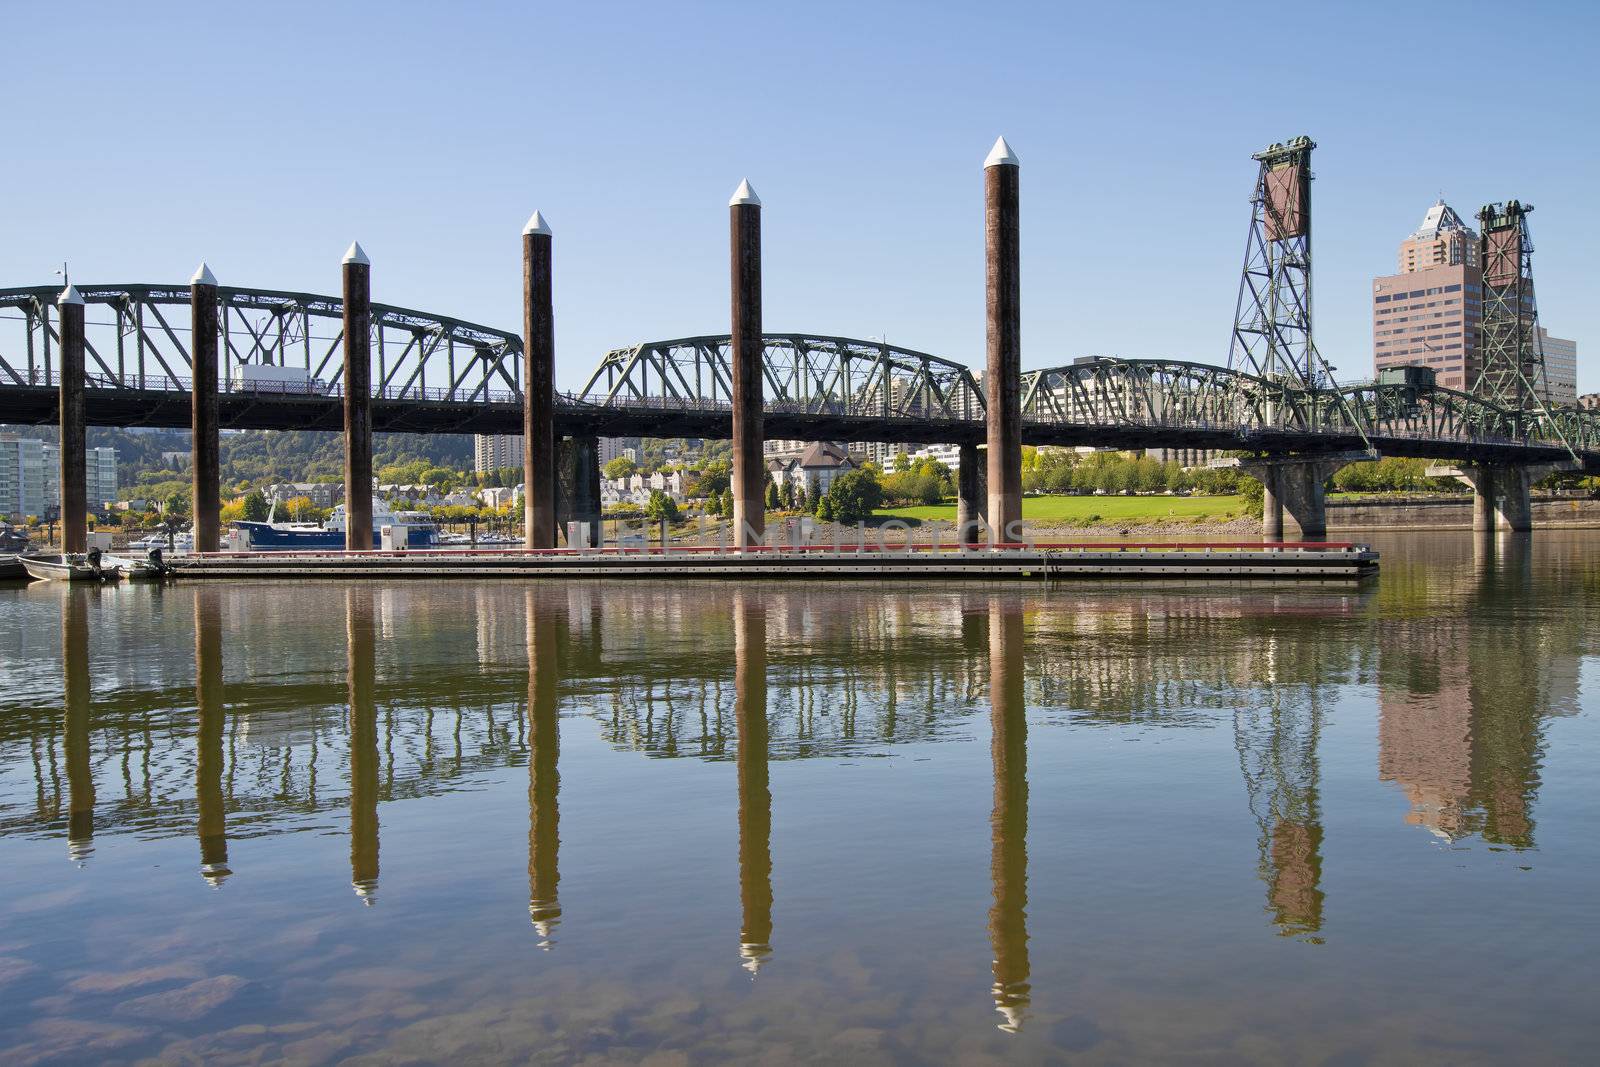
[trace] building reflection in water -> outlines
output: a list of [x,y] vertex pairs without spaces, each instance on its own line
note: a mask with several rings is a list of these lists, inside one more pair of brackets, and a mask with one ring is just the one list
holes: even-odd
[[1318,746],[1323,717],[1320,687],[1313,681],[1311,685],[1280,684],[1275,668],[1279,639],[1267,637],[1263,650],[1268,659],[1264,675],[1269,683],[1260,694],[1264,703],[1238,709],[1234,718],[1236,746],[1252,812],[1258,826],[1259,875],[1267,885],[1268,910],[1280,934],[1320,942],[1325,894],[1321,888],[1323,830],[1320,811]]
[[735,672],[735,716],[738,742],[737,765],[739,825],[739,857],[742,915],[740,951],[744,967],[754,976],[771,955],[772,916],[771,803],[768,766],[769,738],[766,665],[767,645],[765,604],[755,597],[736,592],[734,599]]
[[375,902],[379,873],[379,828],[377,808],[379,788],[379,752],[375,690],[375,624],[371,590],[360,585],[345,590],[347,648],[350,779],[351,882],[356,893],[369,906]]
[[535,590],[525,592],[526,641],[528,664],[529,840],[528,845],[529,909],[532,924],[540,938],[539,947],[548,950],[553,943],[552,934],[562,915],[558,897],[559,816],[558,805],[559,784],[558,683],[558,616],[541,607]]
[[1392,624],[1379,647],[1379,777],[1402,788],[1410,805],[1405,819],[1449,843],[1477,833],[1490,843],[1525,850],[1535,846],[1533,811],[1543,753],[1543,722],[1548,716],[1576,712],[1583,643],[1572,629],[1550,626],[1487,624],[1480,620],[1500,604],[1536,602],[1528,535],[1502,534],[1475,538],[1473,573],[1448,590],[1465,608],[1448,614],[1430,612],[1428,603],[1407,604],[1403,620]]
[[1022,1027],[1031,995],[1026,908],[1028,864],[1026,841],[1028,821],[1027,734],[1023,657],[1024,631],[1021,601],[1011,597],[994,597],[989,604],[989,654],[994,795],[991,822],[992,843],[991,868],[993,903],[989,915],[989,930],[993,954],[993,995],[996,1007],[1004,1019],[999,1029],[1015,1033]]
[[207,583],[201,583],[195,592],[194,609],[195,639],[195,694],[197,713],[196,756],[196,792],[202,877],[213,887],[219,887],[230,874],[226,830],[226,816],[223,789],[225,707],[221,626],[221,591]]
[[82,866],[93,852],[95,790],[91,759],[90,722],[91,694],[89,669],[88,600],[98,591],[68,586],[64,592],[61,634],[65,717],[63,742],[69,796],[68,813],[68,857]]

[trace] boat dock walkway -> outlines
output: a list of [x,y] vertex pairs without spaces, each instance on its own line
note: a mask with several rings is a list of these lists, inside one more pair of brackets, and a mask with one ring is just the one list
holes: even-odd
[[1368,546],[1344,542],[1106,543],[1093,542],[972,547],[936,546],[864,547],[847,545],[771,546],[741,551],[716,547],[563,549],[529,552],[519,549],[440,549],[397,551],[227,552],[195,554],[169,560],[177,580],[242,579],[500,579],[533,578],[723,579],[778,578],[831,579],[961,578],[1060,580],[1098,579],[1358,581],[1378,572],[1378,554]]

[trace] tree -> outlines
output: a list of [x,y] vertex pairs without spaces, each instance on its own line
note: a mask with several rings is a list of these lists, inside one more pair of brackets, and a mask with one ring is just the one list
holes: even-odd
[[769,479],[767,484],[766,493],[766,507],[770,510],[778,510],[782,505],[780,494],[777,484]]
[[722,494],[722,514],[730,519],[735,515],[733,495],[730,489],[725,489]]
[[731,476],[731,464],[725,460],[718,460],[709,463],[704,467],[696,491],[705,496],[714,496],[722,494],[729,488]]
[[864,467],[859,470],[849,471],[834,479],[827,494],[836,520],[846,524],[866,521],[882,502],[883,489],[874,469]]
[[618,456],[605,464],[602,470],[605,477],[612,480],[629,477],[636,472],[637,466],[634,461],[626,456]]
[[164,502],[164,511],[170,519],[178,520],[187,516],[189,512],[189,492],[180,490],[170,494]]
[[836,519],[833,503],[828,497],[822,497],[818,506],[817,517],[823,521],[832,522]]
[[315,521],[320,517],[318,508],[308,496],[300,495],[291,498],[285,501],[284,508],[290,520],[296,522],[308,522]]
[[269,506],[263,494],[258,490],[253,490],[244,497],[241,509],[241,518],[246,521],[266,521],[269,513]]
[[678,506],[671,496],[660,490],[652,490],[645,506],[644,513],[647,518],[655,522],[666,521],[674,524],[680,521],[680,514]]

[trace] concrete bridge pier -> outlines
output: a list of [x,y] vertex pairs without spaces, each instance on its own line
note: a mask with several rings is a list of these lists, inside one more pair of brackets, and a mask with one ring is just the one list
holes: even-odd
[[556,541],[556,453],[554,431],[554,356],[552,290],[552,231],[537,210],[523,230],[524,298],[524,364],[525,400],[523,409],[524,471],[524,542],[527,551],[554,548]]
[[602,520],[599,454],[599,440],[597,436],[579,436],[562,439],[559,456],[560,474],[558,481],[561,494],[557,509],[561,526],[565,529],[568,522],[588,523],[587,545],[575,545],[568,541],[567,548],[599,548],[602,543],[601,524]]
[[1474,490],[1473,515],[1473,530],[1481,532],[1497,529],[1502,531],[1527,532],[1532,530],[1531,493],[1532,484],[1559,470],[1573,469],[1573,464],[1545,464],[1436,466],[1428,468],[1427,474],[1432,477],[1454,477]]
[[1298,455],[1248,458],[1237,461],[1239,469],[1263,483],[1263,539],[1269,541],[1296,540],[1317,540],[1327,537],[1326,486],[1329,477],[1348,463],[1373,459],[1367,452],[1315,456]]
[[1276,478],[1262,478],[1263,492],[1263,540],[1270,542],[1280,542],[1283,538],[1283,505],[1276,491]]
[[960,445],[957,479],[957,512],[956,521],[958,542],[963,545],[976,545],[984,543],[987,539],[985,532],[985,458],[976,443]]
[[194,552],[216,552],[220,546],[220,453],[218,400],[219,378],[219,345],[217,280],[203,261],[191,279],[192,371],[191,437],[191,507],[193,523]]
[[761,245],[761,202],[748,182],[743,180],[730,201],[731,328],[732,450],[731,486],[733,502],[734,547],[740,550],[761,544],[764,538],[765,468],[763,453],[763,371]]
[[370,261],[358,244],[353,242],[343,258],[344,428],[345,443],[344,484],[346,523],[346,551],[371,551],[374,546],[372,519],[372,450]]
[[83,297],[70,283],[58,298],[60,321],[59,395],[60,463],[60,514],[63,552],[84,553],[88,545],[86,463],[85,345],[85,309]]
[[987,405],[987,518],[991,541],[1005,543],[1021,541],[1021,530],[1020,283],[1020,222],[1019,161],[1003,137],[997,139],[984,164],[986,265],[986,330],[987,350],[985,384]]

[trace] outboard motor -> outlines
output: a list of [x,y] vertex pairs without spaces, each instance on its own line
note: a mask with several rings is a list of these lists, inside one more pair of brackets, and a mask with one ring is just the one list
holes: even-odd
[[86,555],[87,562],[95,574],[97,578],[103,580],[102,563],[102,551],[98,548],[91,548]]
[[158,545],[149,549],[147,555],[147,561],[152,568],[159,574],[165,574],[167,569],[163,561],[163,554],[162,550]]

